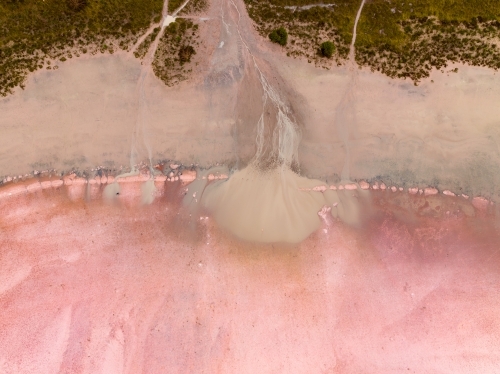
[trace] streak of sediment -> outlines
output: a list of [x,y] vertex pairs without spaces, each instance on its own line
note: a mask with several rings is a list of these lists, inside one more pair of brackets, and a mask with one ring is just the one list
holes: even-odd
[[[142,144],[146,149],[151,170],[152,168],[152,151],[145,125],[146,127],[147,104],[145,89],[145,83],[152,71],[152,66],[159,43],[165,28],[165,21],[168,16],[168,0],[164,2],[162,13],[162,18],[159,25],[161,28],[160,30],[151,44],[142,63],[141,73],[140,74],[137,85],[138,95],[138,102],[139,106],[138,111],[135,130],[132,136],[132,140],[130,164],[133,173],[136,161],[138,138],[142,138]],[[173,17],[187,5],[190,0],[187,0],[173,12],[172,17]],[[142,37],[142,41],[150,34],[151,30],[150,30]]]
[[172,14],[173,17],[176,17],[179,12],[188,4],[190,0],[185,0]]
[[355,124],[355,95],[357,88],[358,73],[357,73],[355,57],[355,45],[357,34],[357,26],[366,0],[362,0],[355,19],[353,31],[353,35],[350,46],[348,61],[348,68],[350,79],[344,95],[337,107],[335,113],[335,124],[340,138],[344,144],[345,150],[345,159],[341,174],[342,181],[350,182],[350,151],[349,128]]
[[[241,239],[254,242],[278,242],[297,243],[303,240],[320,227],[321,221],[319,214],[336,217],[349,224],[357,225],[360,221],[360,201],[365,199],[366,195],[364,191],[326,191],[323,195],[312,189],[320,182],[302,177],[292,171],[292,165],[298,165],[298,146],[300,139],[300,133],[290,108],[275,87],[269,82],[251,50],[240,29],[241,13],[233,0],[229,0],[228,5],[234,7],[238,19],[232,21],[235,25],[238,38],[251,61],[263,92],[262,99],[262,112],[257,122],[256,151],[254,158],[246,168],[237,171],[226,181],[207,185],[200,180],[196,191],[188,191],[197,199],[201,195],[201,204],[212,214],[219,225]],[[276,123],[267,123],[265,117],[269,112],[274,113]],[[271,129],[271,142],[266,141],[267,128]],[[222,22],[229,32],[229,25],[222,16]]]
[[[262,88],[264,92],[262,113],[257,124],[257,133],[256,140],[257,150],[253,160],[253,164],[258,164],[267,160],[262,160],[264,151],[263,147],[264,141],[264,130],[265,126],[264,115],[266,105],[269,99],[277,110],[276,119],[277,123],[273,133],[272,143],[273,151],[280,166],[289,167],[295,162],[298,164],[298,146],[300,139],[300,133],[297,125],[291,117],[290,109],[282,99],[274,87],[269,83],[264,74],[258,65],[256,60],[248,45],[245,41],[241,33],[240,28],[241,13],[233,0],[228,1],[235,9],[238,15],[238,19],[236,23],[236,30],[240,40],[251,58]],[[222,16],[222,20],[227,30],[228,26]]]

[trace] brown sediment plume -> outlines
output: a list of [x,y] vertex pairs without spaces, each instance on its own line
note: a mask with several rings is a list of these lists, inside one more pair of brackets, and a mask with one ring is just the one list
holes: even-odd
[[228,181],[218,185],[208,186],[203,196],[203,203],[206,208],[213,213],[214,217],[220,225],[244,240],[263,242],[300,242],[319,227],[320,223],[317,213],[325,203],[321,194],[311,193],[307,194],[299,190],[302,187],[312,186],[314,182],[300,177],[294,178],[295,174],[291,170],[281,168],[263,172],[251,167],[249,167],[241,171],[234,173]]

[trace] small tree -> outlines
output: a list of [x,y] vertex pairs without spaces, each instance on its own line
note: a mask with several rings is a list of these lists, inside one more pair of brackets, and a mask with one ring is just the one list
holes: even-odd
[[87,6],[88,2],[87,0],[67,0],[67,6],[73,11],[78,12],[82,10]]
[[281,27],[271,32],[269,35],[270,40],[275,43],[282,45],[280,46],[284,46],[287,44],[288,34],[285,28]]
[[191,45],[184,45],[183,47],[182,45],[179,51],[179,58],[181,65],[187,62],[190,62],[192,55],[196,53],[194,49]]
[[329,58],[331,58],[333,54],[335,51],[335,45],[330,41],[326,41],[321,44],[320,49],[322,56]]
[[179,24],[176,19],[176,21],[172,22],[167,26],[165,31],[169,34],[173,35],[177,34],[179,28]]

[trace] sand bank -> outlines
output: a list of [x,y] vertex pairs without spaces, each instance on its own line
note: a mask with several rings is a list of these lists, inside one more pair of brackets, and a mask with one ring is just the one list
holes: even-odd
[[[56,71],[39,72],[29,79],[26,90],[0,101],[1,150],[0,173],[4,176],[50,168],[59,170],[84,169],[98,166],[115,167],[130,165],[131,152],[135,153],[137,163],[146,159],[150,149],[155,160],[176,159],[186,164],[197,163],[207,166],[219,162],[235,163],[243,149],[249,149],[245,154],[251,154],[255,146],[251,135],[258,118],[247,117],[250,134],[244,137],[233,133],[237,119],[215,109],[229,92],[224,90],[207,93],[195,86],[186,86],[181,89],[167,89],[152,76],[147,83],[145,140],[140,140],[132,151],[132,143],[138,108],[135,92],[140,66],[138,62],[121,55],[96,57],[64,64]],[[500,96],[500,76],[485,69],[460,66],[458,73],[437,73],[418,87],[363,70],[359,73],[355,122],[349,126],[352,180],[384,178],[385,183],[433,185],[440,188],[497,197],[500,171],[499,128],[500,109],[496,104]],[[339,102],[347,81],[342,68],[323,73],[287,58],[281,69],[287,81],[303,100],[296,106],[302,128],[302,139],[298,155],[304,175],[337,182],[345,159],[345,150],[335,127],[333,110]],[[237,100],[241,106],[252,97],[239,96]],[[254,111],[250,100],[247,111]]]
[[[388,184],[393,183],[406,186],[413,184],[433,185],[441,189],[462,190],[468,193],[498,196],[500,155],[498,145],[500,141],[500,107],[496,104],[500,96],[500,75],[489,69],[457,65],[458,73],[446,72],[435,72],[417,87],[409,82],[389,79],[383,75],[360,69],[354,99],[355,115],[348,127],[351,154],[350,169],[351,179],[382,179]],[[323,179],[329,176],[338,181],[345,159],[345,146],[335,126],[334,111],[346,89],[348,78],[341,68],[321,73],[317,70],[294,61],[284,60],[278,66],[287,80],[304,99],[303,110],[306,124],[300,149],[301,163],[304,174]]]

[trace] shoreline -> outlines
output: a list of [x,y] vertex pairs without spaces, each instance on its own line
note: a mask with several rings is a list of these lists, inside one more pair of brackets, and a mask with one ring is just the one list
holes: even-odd
[[[105,198],[103,191],[104,187],[114,183],[125,184],[134,190],[136,198],[141,197],[141,185],[152,180],[158,188],[158,197],[162,194],[163,184],[179,182],[183,185],[187,186],[197,179],[197,172],[194,166],[187,167],[177,163],[165,163],[154,165],[155,174],[151,174],[149,168],[144,166],[136,168],[136,172],[128,173],[110,173],[101,168],[92,176],[87,176],[83,173],[74,171],[61,175],[48,171],[39,172],[38,175],[9,178],[0,181],[0,201],[31,194],[44,190],[58,190],[75,186],[83,190],[77,195],[84,200],[91,196],[83,191],[90,189],[101,191],[101,195],[95,190],[90,200],[97,200]],[[497,206],[496,202],[479,195],[473,196],[447,190],[439,190],[433,186],[423,187],[410,187],[406,188],[395,185],[387,185],[381,180],[372,181],[360,180],[352,183],[320,184],[313,187],[298,188],[300,191],[322,193],[329,191],[367,191],[381,194],[387,198],[404,195],[420,198],[432,197],[450,199],[472,207],[481,212],[496,210]],[[230,179],[231,175],[221,174],[219,166],[213,168],[203,169],[200,179],[209,181],[226,180]],[[137,199],[136,204],[140,204],[140,199]]]
[[[359,69],[363,82],[367,79],[373,86],[386,95],[385,113],[383,108],[377,108],[370,104],[375,99],[378,105],[381,99],[374,96],[363,94],[357,104],[361,115],[367,118],[371,123],[367,131],[354,127],[354,131],[363,130],[356,137],[366,137],[365,133],[373,137],[370,142],[376,141],[379,136],[387,137],[390,131],[396,131],[394,141],[398,141],[401,136],[408,137],[408,141],[417,140],[429,148],[429,152],[444,152],[439,147],[456,147],[461,143],[469,141],[472,148],[468,153],[473,153],[476,148],[480,151],[489,149],[492,145],[483,143],[493,140],[496,134],[484,135],[485,131],[492,132],[491,124],[495,117],[495,107],[486,108],[487,103],[495,98],[496,93],[485,88],[484,93],[476,95],[478,88],[486,78],[500,76],[490,72],[487,68],[468,67],[458,64],[448,69],[459,67],[458,73],[436,71],[427,81],[415,88],[404,81],[395,80],[384,77],[381,73],[372,73],[365,69]],[[145,135],[152,141],[152,149],[155,160],[174,158],[185,164],[199,164],[204,167],[217,164],[226,164],[233,165],[238,159],[238,147],[247,154],[251,154],[250,149],[254,148],[254,144],[237,144],[241,141],[232,137],[231,132],[235,120],[231,119],[230,108],[223,109],[218,118],[213,118],[214,106],[214,95],[208,96],[203,88],[187,82],[184,89],[160,87],[161,82],[156,78],[146,87],[154,96],[159,95],[167,97],[160,103],[147,102],[149,107],[156,106],[148,116]],[[116,164],[125,165],[130,152],[130,134],[124,130],[128,127],[132,133],[136,122],[128,123],[130,115],[118,106],[114,109],[112,105],[119,105],[117,100],[108,103],[105,112],[100,110],[94,114],[85,114],[89,119],[104,120],[109,126],[105,131],[101,126],[79,120],[65,111],[59,112],[57,120],[51,112],[46,112],[45,119],[38,122],[30,122],[38,117],[31,116],[26,118],[26,131],[48,125],[54,119],[60,122],[59,129],[52,125],[46,138],[49,142],[46,146],[43,139],[35,142],[36,155],[21,142],[21,129],[12,132],[14,143],[5,144],[6,156],[2,165],[4,172],[1,180],[18,173],[25,176],[40,168],[38,167],[24,168],[19,165],[12,167],[7,165],[17,165],[24,157],[23,148],[32,153],[31,160],[24,163],[35,164],[40,163],[41,168],[46,170],[54,161],[44,161],[45,156],[57,161],[49,169],[64,170],[60,164],[84,159],[86,161],[77,168],[86,171],[91,171],[96,167],[90,165],[93,159],[97,165],[98,159],[105,160],[105,169],[117,169]],[[292,97],[294,101],[306,98],[309,103],[298,107],[300,116],[304,125],[308,130],[300,143],[299,156],[304,175],[331,182],[336,180],[334,174],[340,172],[343,150],[332,127],[333,121],[324,109],[331,105],[324,100],[326,93],[331,92],[334,103],[345,82],[342,77],[345,68],[339,68],[334,72],[322,72],[317,69],[289,60],[277,58],[277,62],[287,62],[280,69],[284,71],[285,78],[294,70],[294,78],[289,81],[296,97]],[[486,185],[473,188],[477,180],[468,180],[455,176],[453,169],[437,186],[423,180],[424,185],[436,187],[441,190],[449,190],[459,195],[481,195],[496,200],[499,191],[490,190]],[[387,184],[401,184],[406,188],[418,184],[418,167],[412,171],[411,163],[402,169],[409,173],[417,173],[414,179],[393,178],[396,174],[384,165],[383,150],[381,152],[380,164],[371,170],[378,170],[376,175],[370,175],[369,169],[360,169],[351,179],[355,180],[382,181]],[[429,95],[435,91],[440,98],[448,91],[456,91],[455,101],[459,104],[459,111],[467,111],[462,120],[457,112],[452,118],[454,104],[448,100],[433,101],[435,116],[422,117],[417,111],[428,110],[427,106],[418,103],[422,101],[418,96]],[[32,102],[36,96],[32,94],[22,96],[18,93],[12,97],[0,100],[0,106],[10,100],[23,101],[22,105],[14,111],[6,110],[3,125],[11,128],[16,125],[8,118],[14,118],[15,113],[26,112],[26,103]],[[412,128],[402,130],[401,121],[397,118],[399,128],[395,128],[396,122],[387,116],[387,111],[395,111],[410,127],[420,126],[425,133],[420,134]],[[409,112],[413,110],[421,123],[413,125],[410,118],[396,109],[408,103],[414,103]],[[124,56],[88,56],[86,60],[105,61],[129,59],[128,55],[123,52]],[[68,134],[70,144],[62,146],[57,143],[49,150],[48,146],[59,138],[53,138],[64,132]],[[102,143],[102,147],[95,147],[88,143],[74,138],[76,135],[88,137],[97,135],[98,142]],[[136,158],[147,155],[143,144],[138,144]],[[484,123],[480,124],[485,129],[481,128],[474,134],[471,125],[480,121],[484,116]],[[191,107],[186,106],[185,101],[194,96],[198,98],[197,104]],[[447,121],[448,133],[440,129],[441,125],[431,123],[437,121],[441,121]],[[180,92],[186,92],[184,101],[172,99]],[[310,87],[304,90],[298,87],[304,79],[308,81]],[[376,112],[367,117],[368,112],[364,105],[371,105]],[[35,72],[30,82],[35,83],[43,72]],[[365,162],[363,153],[356,152],[357,162]],[[75,124],[70,126],[61,121],[60,117],[66,117]],[[173,128],[169,123],[166,127],[161,119],[165,118],[172,118]],[[436,136],[432,143],[425,144],[425,137]],[[461,164],[451,159],[451,165],[455,168]],[[34,109],[38,114],[43,114],[46,109]],[[108,159],[97,156],[101,153],[110,155]],[[363,152],[375,152],[372,145]],[[440,87],[448,87],[445,91],[441,88],[436,92],[435,84]],[[70,64],[79,66],[80,61],[72,61]],[[17,138],[19,138],[18,148],[13,147]],[[76,101],[69,109],[81,105]],[[14,154],[8,157],[9,149],[14,150]],[[319,88],[325,93],[314,94]],[[182,118],[186,113],[191,113],[189,118]],[[26,92],[31,92],[32,87],[27,86]],[[493,176],[489,186],[495,185]],[[383,123],[388,120],[392,122],[389,126]],[[392,105],[396,99],[398,103],[396,108]],[[167,104],[168,111],[160,109]],[[495,154],[493,149],[489,154],[494,158]],[[490,162],[492,167],[495,164],[493,158]],[[437,134],[432,128],[437,125]],[[37,136],[36,132],[27,139]],[[468,133],[474,137],[468,140]],[[461,158],[468,158],[467,152]],[[68,105],[68,103],[55,104],[54,105]],[[367,146],[360,143],[361,149]],[[373,158],[365,161],[375,162]],[[191,140],[187,135],[196,137]],[[428,162],[432,162],[432,158],[427,158]],[[106,133],[109,138],[102,138]],[[396,172],[401,173],[401,166]],[[490,175],[497,175],[492,170]],[[54,100],[48,97],[43,100]],[[207,137],[209,141],[201,141]],[[387,175],[392,177],[384,180]],[[158,147],[161,143],[163,150]],[[93,135],[91,131],[98,131]],[[26,137],[22,141],[26,144]],[[106,119],[99,118],[104,115]],[[469,101],[469,95],[473,100]],[[109,122],[113,118],[114,123]],[[439,178],[438,174],[433,178]],[[434,84],[429,81],[435,80]],[[20,118],[25,117],[23,113]],[[331,149],[326,153],[327,148]],[[458,126],[454,122],[458,121]]]
[[1,200],[0,237],[4,249],[0,263],[0,311],[0,368],[7,373],[38,373],[41,366],[49,372],[116,373],[160,372],[167,366],[174,372],[225,372],[264,373],[278,372],[309,373],[333,369],[340,374],[365,371],[375,374],[399,373],[409,368],[416,372],[451,370],[456,373],[470,373],[470,367],[494,371],[498,363],[497,349],[500,329],[495,322],[500,309],[498,283],[500,279],[496,212],[474,208],[469,200],[440,194],[428,195],[378,189],[370,190],[371,206],[365,206],[363,224],[353,227],[320,212],[321,226],[300,244],[243,242],[220,228],[207,212],[192,213],[183,207],[183,181],[159,182],[165,188],[154,204],[140,204],[144,175],[123,180],[119,201],[101,204],[103,185],[74,179],[75,183],[44,190],[48,182],[43,180],[35,193]]

